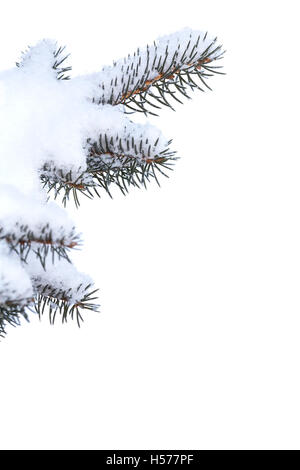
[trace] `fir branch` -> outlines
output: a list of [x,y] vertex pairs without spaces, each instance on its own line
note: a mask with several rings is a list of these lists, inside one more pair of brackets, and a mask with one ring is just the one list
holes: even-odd
[[[167,177],[165,170],[171,169],[172,165],[176,159],[174,151],[167,147],[157,152],[152,153],[151,144],[146,140],[144,143],[142,139],[138,141],[129,138],[124,142],[116,145],[112,139],[104,139],[100,137],[99,141],[94,143],[91,147],[87,162],[89,170],[97,182],[99,187],[102,188],[111,196],[110,188],[112,183],[119,188],[122,193],[126,194],[130,186],[140,187],[142,186],[147,187],[147,183],[154,179],[159,184],[158,175],[162,174]],[[122,153],[124,149],[128,150],[126,154]],[[119,152],[115,149],[120,148]],[[171,141],[167,143],[170,145]]]
[[147,183],[154,179],[159,186],[159,179],[161,175],[168,177],[166,171],[171,170],[175,160],[175,151],[169,149],[172,141],[168,141],[167,146],[163,147],[159,146],[159,138],[152,139],[146,135],[142,136],[138,139],[129,135],[122,138],[111,130],[109,133],[100,134],[97,142],[88,141],[87,170],[73,178],[71,172],[65,172],[54,167],[44,166],[40,173],[41,180],[49,192],[54,190],[54,197],[62,196],[64,206],[72,195],[76,206],[80,205],[79,196],[82,195],[89,198],[96,196],[100,197],[102,189],[112,198],[112,186],[118,188],[124,195],[128,193],[129,187],[147,187]]
[[[51,127],[50,138],[42,135],[36,162],[32,162],[32,171],[38,171],[43,184],[50,191],[54,190],[54,196],[62,195],[64,205],[73,195],[75,204],[79,206],[79,194],[88,197],[100,196],[102,189],[112,197],[111,186],[118,187],[124,195],[132,187],[145,187],[153,178],[159,185],[159,175],[170,169],[176,158],[169,144],[153,126],[136,124],[124,117],[124,113],[139,112],[156,115],[161,106],[174,109],[175,101],[181,103],[181,97],[188,98],[191,91],[211,89],[206,80],[213,75],[222,73],[216,61],[222,58],[223,51],[216,38],[210,38],[207,34],[186,29],[180,32],[160,38],[158,42],[114,63],[112,67],[104,67],[100,73],[75,78],[72,84],[53,84],[53,80],[68,80],[71,67],[65,65],[66,59],[65,49],[50,40],[43,40],[23,53],[15,71],[16,83],[25,84],[27,107],[27,89],[32,84],[33,89],[45,80],[47,99],[50,104],[55,102],[55,109],[46,106],[44,111],[51,114],[44,127]],[[14,155],[8,152],[7,162],[13,161],[2,181],[4,185],[0,233],[0,276],[0,336],[4,334],[6,324],[19,325],[22,318],[28,319],[28,311],[35,311],[40,317],[48,311],[51,325],[57,316],[61,316],[62,323],[74,318],[80,326],[83,310],[97,311],[98,305],[93,303],[96,290],[91,290],[93,284],[88,276],[77,272],[69,261],[68,250],[79,246],[80,240],[70,222],[54,203],[44,204],[37,195],[27,198],[10,177],[14,172]],[[73,122],[73,100],[75,100],[75,125],[62,125],[67,139],[52,125],[57,116],[68,110],[66,123]],[[31,160],[32,145],[24,145],[25,153],[19,152],[26,162]],[[16,147],[4,139],[4,156],[10,148],[22,149],[22,144]],[[94,122],[99,122],[99,139],[95,137]],[[35,107],[39,107],[41,99],[32,101]],[[28,136],[36,136],[37,123],[33,126],[34,132]],[[56,107],[57,101],[62,104],[59,113]],[[52,257],[52,264],[46,266],[46,261]],[[44,165],[48,156],[54,160]],[[81,167],[77,169],[74,162],[81,162]],[[28,116],[36,115],[33,107]],[[11,101],[13,111],[18,104]],[[58,143],[58,148],[51,146],[51,142]],[[27,123],[18,127],[27,129]],[[79,115],[85,119],[76,121]],[[44,166],[39,171],[38,164]],[[6,210],[7,205],[13,214]]]
[[[69,319],[76,320],[79,327],[83,321],[82,311],[87,310],[97,312],[100,305],[91,302],[97,298],[93,296],[98,290],[89,291],[91,285],[87,285],[84,289],[79,300],[74,303],[70,303],[70,290],[64,291],[54,288],[49,285],[43,286],[39,285],[35,288],[40,291],[36,294],[35,298],[25,299],[20,299],[13,301],[8,301],[4,304],[0,304],[0,337],[4,337],[6,333],[6,327],[8,324],[14,326],[19,326],[22,318],[29,321],[28,313],[33,312],[38,314],[40,319],[46,312],[49,316],[50,324],[54,324],[55,319],[59,314],[63,324]],[[77,290],[81,289],[80,285]]]
[[180,102],[179,95],[189,98],[189,92],[197,89],[203,91],[210,88],[206,82],[207,78],[217,73],[222,73],[219,66],[213,65],[217,60],[221,59],[224,53],[221,45],[217,44],[217,38],[209,38],[207,33],[190,30],[163,37],[156,43],[143,49],[139,49],[133,54],[122,60],[116,61],[112,67],[105,67],[98,75],[99,84],[98,91],[93,98],[96,103],[100,104],[125,105],[128,113],[137,112],[148,114],[157,115],[157,110],[164,106],[173,108],[174,100]]
[[[182,104],[182,102],[178,97],[178,93],[189,99],[190,97],[188,92],[196,90],[205,91],[200,85],[204,85],[206,88],[211,89],[207,84],[205,80],[208,75],[204,72],[208,68],[204,65],[211,61],[207,58],[197,61],[188,65],[188,68],[181,68],[175,65],[173,69],[169,72],[159,74],[151,80],[147,80],[143,86],[134,88],[130,91],[120,97],[116,104],[123,104],[132,112],[142,112],[146,114],[150,114],[155,116],[159,115],[152,108],[159,109],[164,105],[174,110],[172,99]],[[200,81],[199,85],[196,81],[197,77]]]
[[[49,284],[39,284],[37,280],[34,285],[37,292],[33,309],[40,317],[47,312],[49,316],[50,323],[53,325],[57,314],[61,316],[62,322],[67,322],[68,318],[74,319],[75,318],[79,327],[83,319],[81,314],[83,310],[88,310],[97,312],[99,305],[91,302],[97,298],[93,295],[99,290],[97,289],[90,291],[91,283],[84,287],[80,284],[75,291],[71,288],[65,290],[54,287]],[[71,302],[74,295],[78,297],[75,302]]]
[[[30,229],[28,225],[22,225],[16,223],[14,232],[5,230],[5,228],[0,226],[0,241],[4,239],[11,251],[15,252],[20,257],[21,261],[26,263],[28,256],[31,251],[35,254],[40,261],[44,269],[46,269],[46,261],[51,254],[52,262],[54,262],[55,257],[63,258],[69,261],[68,253],[70,249],[80,246],[80,240],[79,235],[75,233],[74,227],[71,232],[60,238],[54,235],[49,223],[40,228],[38,233]],[[62,226],[61,230],[62,234],[64,230]]]
[[[51,324],[54,324],[55,318],[60,315],[63,324],[69,319],[76,320],[79,327],[83,319],[82,312],[86,310],[97,312],[99,308],[98,304],[92,303],[96,299],[95,294],[99,289],[91,289],[93,283],[84,284],[83,282],[74,288],[58,288],[38,278],[32,278],[35,296],[30,298],[19,298],[16,290],[14,300],[7,299],[5,302],[0,303],[0,337],[5,335],[6,331],[5,327],[8,325],[19,326],[23,317],[29,322],[28,312],[38,313],[40,319],[47,312]],[[0,297],[7,296],[5,283],[1,282]],[[10,292],[10,297],[13,298],[14,292]]]

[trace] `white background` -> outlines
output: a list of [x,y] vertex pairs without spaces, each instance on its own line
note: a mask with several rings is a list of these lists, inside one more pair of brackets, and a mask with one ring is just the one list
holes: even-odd
[[46,318],[11,330],[0,346],[0,448],[5,449],[254,449],[300,448],[300,390],[299,369],[300,347],[300,173],[298,137],[299,133],[299,47],[297,1],[115,1],[39,1],[2,1],[1,6],[0,31],[0,69],[12,67],[25,47],[44,37],[52,37],[70,50],[73,74],[94,71],[156,38],[187,26],[217,34],[227,50],[224,62],[226,74],[210,80],[214,92],[198,93],[175,112],[166,109],[160,117],[151,119],[173,142],[181,158],[169,180],[163,180],[161,189],[154,184],[147,190],[134,190],[125,198],[116,192],[112,201],[105,194],[101,200],[84,201],[78,211],[69,207],[79,230],[84,233],[84,249],[73,257],[78,267],[92,275],[100,289],[101,314],[86,313],[84,326],[79,330],[73,325],[50,327]]

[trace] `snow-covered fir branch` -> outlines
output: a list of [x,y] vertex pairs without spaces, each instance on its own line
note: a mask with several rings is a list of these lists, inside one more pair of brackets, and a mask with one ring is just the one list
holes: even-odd
[[71,219],[57,204],[48,200],[47,192],[52,191],[55,198],[61,194],[64,205],[72,195],[78,207],[80,194],[91,198],[105,190],[110,196],[113,185],[125,194],[131,186],[142,187],[154,180],[159,184],[160,175],[166,176],[176,159],[170,140],[155,126],[148,124],[139,124],[127,115],[137,112],[156,114],[162,106],[173,108],[176,101],[181,102],[180,96],[189,97],[189,91],[209,89],[207,78],[216,73],[222,73],[217,61],[223,56],[222,47],[212,35],[187,28],[176,33],[159,38],[153,45],[138,49],[134,54],[119,60],[95,73],[70,78],[71,66],[67,64],[68,54],[52,40],[44,39],[26,49],[13,69],[0,72],[0,332],[3,336],[7,324],[18,325],[23,317],[27,320],[29,311],[34,311],[41,315],[47,312],[52,323],[58,315],[65,321],[71,317],[81,322],[83,309],[96,311],[94,282],[86,275],[77,271],[70,261],[69,251],[80,246],[80,238]]
[[98,311],[98,304],[91,302],[97,298],[93,296],[98,289],[95,289],[93,280],[88,275],[78,272],[75,267],[66,260],[62,260],[52,263],[45,272],[38,263],[33,257],[25,268],[31,279],[36,298],[34,309],[40,316],[45,313],[46,307],[52,324],[57,314],[61,316],[63,323],[69,318],[76,318],[78,324],[83,320],[80,312],[84,309],[94,311]]
[[[63,202],[67,201],[70,195],[77,191],[89,197],[93,197],[99,190],[104,189],[110,194],[110,190],[112,183],[124,193],[132,186],[146,185],[153,177],[158,182],[159,175],[164,174],[164,169],[169,169],[175,159],[175,152],[169,148],[172,141],[167,141],[159,129],[152,125],[136,124],[126,118],[124,123],[124,114],[114,112],[115,127],[111,127],[106,124],[106,128],[101,128],[97,140],[88,139],[86,147],[87,151],[86,170],[74,176],[71,171],[65,172],[54,165],[45,165],[40,171],[41,179],[48,190],[54,189],[56,197],[62,190],[64,194]],[[75,202],[79,202],[75,194]]]
[[217,38],[207,33],[186,28],[181,31],[161,37],[151,45],[143,48],[139,48],[132,54],[125,58],[115,61],[112,66],[106,66],[98,73],[91,74],[77,79],[90,82],[90,95],[94,101],[100,104],[124,104],[130,111],[156,114],[159,105],[173,107],[172,99],[179,101],[178,93],[188,97],[188,90],[209,88],[205,80],[214,73],[220,73],[220,67],[214,63],[223,56],[224,52],[221,45],[217,43]]
[[28,312],[36,312],[40,316],[47,312],[52,324],[57,316],[61,317],[62,321],[66,322],[68,318],[76,319],[78,325],[83,319],[82,310],[98,311],[98,304],[93,302],[97,298],[94,296],[97,291],[92,280],[88,275],[78,272],[74,266],[66,260],[49,260],[45,266],[40,264],[34,253],[30,253],[25,263],[21,261],[15,253],[2,241],[0,245],[0,335],[4,334],[6,324],[19,325],[21,317],[28,319]]

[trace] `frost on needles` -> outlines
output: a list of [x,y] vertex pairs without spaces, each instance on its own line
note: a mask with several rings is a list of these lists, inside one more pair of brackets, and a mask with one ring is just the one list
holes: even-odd
[[173,108],[196,89],[208,89],[207,78],[216,73],[221,73],[218,61],[224,53],[216,39],[203,32],[185,29],[176,33],[159,38],[154,44],[140,49],[96,73],[70,78],[71,67],[65,65],[67,56],[64,50],[51,40],[42,40],[25,51],[15,68],[0,73],[0,335],[4,334],[6,324],[18,325],[22,317],[27,319],[31,312],[47,313],[52,323],[57,315],[65,322],[70,316],[80,323],[83,309],[97,310],[93,281],[85,274],[78,272],[69,259],[70,249],[80,246],[80,238],[66,211],[55,202],[49,202],[47,193],[51,191],[55,198],[60,195],[65,206],[71,196],[78,207],[80,195],[90,198],[104,191],[111,195],[111,188],[115,186],[125,194],[132,186],[141,187],[167,173],[175,159],[175,153],[170,147],[171,141],[165,138],[159,129],[152,125],[135,123],[130,116],[136,112],[157,115],[162,106]]

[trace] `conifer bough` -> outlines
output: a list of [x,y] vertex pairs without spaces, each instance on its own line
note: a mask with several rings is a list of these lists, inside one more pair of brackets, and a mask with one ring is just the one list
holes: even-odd
[[19,325],[21,318],[28,319],[31,312],[49,315],[51,324],[59,315],[63,322],[74,317],[80,325],[83,309],[97,311],[94,285],[90,277],[77,271],[69,259],[69,252],[80,245],[80,238],[66,212],[54,202],[49,202],[47,193],[51,191],[55,198],[60,195],[65,206],[71,196],[78,207],[81,195],[90,198],[105,192],[111,195],[111,188],[116,187],[125,195],[132,186],[145,187],[152,179],[159,183],[160,175],[166,175],[176,159],[169,140],[153,125],[136,123],[129,116],[133,114],[157,115],[162,107],[174,108],[177,102],[181,103],[195,90],[211,89],[206,80],[215,73],[222,73],[218,60],[223,56],[224,51],[216,39],[203,32],[186,29],[162,38],[152,45],[137,50],[131,55],[102,68],[100,72],[69,78],[71,67],[67,66],[65,50],[51,40],[43,40],[23,52],[20,60],[13,69],[0,72],[0,335],[4,335],[6,324]]

